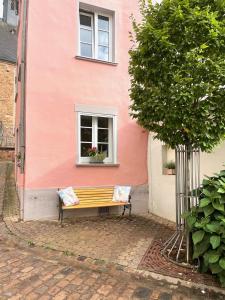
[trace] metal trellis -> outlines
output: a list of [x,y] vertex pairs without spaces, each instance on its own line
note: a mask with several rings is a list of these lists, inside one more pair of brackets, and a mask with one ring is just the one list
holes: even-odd
[[176,172],[176,232],[166,241],[162,250],[162,254],[170,260],[179,264],[190,266],[191,260],[191,242],[190,235],[186,229],[186,222],[183,216],[183,213],[189,210],[192,206],[196,206],[199,202],[198,189],[200,185],[200,150],[196,149],[189,145],[181,145],[175,148]]

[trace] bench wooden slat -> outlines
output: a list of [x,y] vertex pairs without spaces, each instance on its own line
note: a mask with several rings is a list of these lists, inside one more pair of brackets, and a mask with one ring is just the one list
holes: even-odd
[[113,202],[112,199],[113,198],[109,198],[95,199],[88,198],[86,199],[79,199],[80,201],[80,203],[93,202],[91,203],[98,202]]
[[96,199],[111,198],[111,199],[113,198],[113,194],[109,194],[95,195],[90,194],[86,195],[82,195],[76,194],[79,199],[95,198]]
[[89,193],[98,192],[96,193],[101,192],[99,193],[104,192],[113,192],[114,190],[114,188],[94,188],[80,189],[76,189],[75,187],[74,191],[80,193],[87,193],[91,192]]
[[77,197],[80,198],[86,198],[91,196],[92,197],[97,197],[95,198],[100,197],[98,198],[107,197],[112,197],[113,195],[113,193],[107,194],[82,194],[76,193]]
[[127,203],[121,202],[104,202],[100,203],[94,203],[88,204],[90,203],[84,204],[83,203],[73,206],[63,206],[63,209],[66,210],[71,209],[88,208],[94,208],[103,207],[120,206],[129,205],[129,203],[125,204]]

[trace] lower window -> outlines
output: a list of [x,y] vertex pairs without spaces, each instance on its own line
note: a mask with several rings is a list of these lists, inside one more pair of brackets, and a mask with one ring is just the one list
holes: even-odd
[[88,154],[90,148],[96,147],[98,151],[104,153],[106,157],[104,162],[109,163],[115,163],[116,157],[116,121],[115,116],[110,116],[94,115],[84,114],[80,113],[78,117],[79,119],[79,125],[78,123],[79,129],[78,139],[79,147],[79,163],[88,163],[90,159]]

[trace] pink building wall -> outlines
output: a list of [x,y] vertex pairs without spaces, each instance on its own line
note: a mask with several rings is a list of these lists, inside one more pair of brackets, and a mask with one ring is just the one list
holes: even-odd
[[[129,87],[128,64],[129,60],[128,51],[130,47],[129,32],[131,28],[131,21],[129,17],[132,13],[138,17],[138,0],[133,1],[127,0],[86,0],[82,2],[107,9],[115,12],[115,44],[116,54],[115,61],[118,65],[113,65],[81,60],[74,57],[78,54],[79,2],[72,0],[57,1],[51,0],[29,1],[27,36],[26,99],[26,155],[24,184],[19,174],[17,184],[24,187],[24,218],[39,218],[39,215],[31,211],[39,209],[41,201],[52,201],[49,207],[53,207],[53,193],[57,187],[74,186],[90,186],[125,185],[139,186],[147,184],[147,133],[129,116]],[[93,105],[107,107],[114,107],[118,112],[118,160],[119,166],[95,167],[81,167],[76,165],[77,147],[77,116],[74,108],[76,104]],[[56,215],[56,210],[51,214],[50,209],[44,218]],[[52,192],[47,200],[48,190]],[[17,120],[20,112],[17,108]]]

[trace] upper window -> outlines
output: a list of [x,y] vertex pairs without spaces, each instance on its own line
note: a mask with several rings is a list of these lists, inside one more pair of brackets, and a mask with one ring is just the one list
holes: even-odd
[[112,61],[112,16],[103,14],[96,12],[91,12],[80,11],[80,55],[84,57],[97,59],[105,61]]

